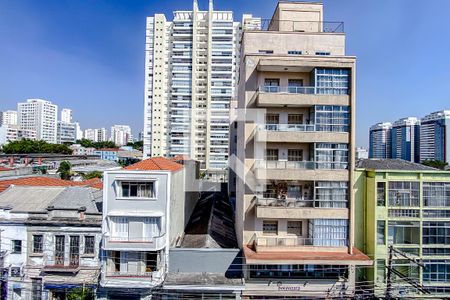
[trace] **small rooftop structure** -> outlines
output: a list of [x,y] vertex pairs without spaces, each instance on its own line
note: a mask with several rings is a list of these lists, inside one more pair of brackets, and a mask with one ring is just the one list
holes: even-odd
[[213,193],[205,193],[199,200],[185,229],[185,235],[181,243],[181,248],[237,248],[237,240],[235,235],[233,209],[227,198],[218,191]]
[[356,166],[358,168],[378,170],[389,170],[410,171],[441,171],[431,167],[416,163],[400,159],[362,159],[357,161]]
[[184,166],[180,164],[166,158],[162,157],[154,157],[136,163],[131,165],[124,168],[126,170],[151,171],[168,171],[175,172],[181,170]]

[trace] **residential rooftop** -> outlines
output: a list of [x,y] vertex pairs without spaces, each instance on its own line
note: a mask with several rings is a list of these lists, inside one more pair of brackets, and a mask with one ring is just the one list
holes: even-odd
[[400,159],[361,159],[357,161],[356,166],[358,168],[378,170],[388,170],[409,171],[441,171],[435,168],[416,163]]
[[163,157],[153,157],[136,163],[131,165],[124,168],[126,170],[151,171],[169,171],[173,172],[181,170],[184,166],[171,160]]
[[58,187],[79,186],[83,186],[94,187],[100,189],[104,188],[103,187],[102,179],[96,178],[84,181],[74,181],[64,180],[57,178],[42,176],[34,176],[32,177],[27,177],[12,179],[4,180],[0,180],[0,193],[6,190],[10,185],[18,186],[47,187],[51,186]]
[[196,206],[186,227],[184,237],[181,243],[181,248],[238,248],[234,225],[234,219],[233,210],[227,197],[218,192],[204,194],[198,201]]

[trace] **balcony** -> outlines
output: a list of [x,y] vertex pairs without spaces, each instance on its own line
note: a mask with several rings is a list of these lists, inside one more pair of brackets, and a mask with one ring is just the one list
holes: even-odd
[[255,197],[256,215],[257,218],[274,218],[297,219],[349,219],[349,211],[346,207],[348,201],[331,201],[333,207],[325,207],[325,202],[311,199],[288,198],[284,199]]
[[256,160],[253,165],[252,169],[257,180],[295,180],[314,181],[318,180],[327,181],[349,181],[349,173],[347,169],[348,162],[322,162],[300,161],[282,161],[274,160],[276,161]]
[[[327,88],[327,94],[319,88],[312,86],[260,86],[256,92],[254,98],[258,107],[308,107],[314,105],[335,105],[350,106],[350,98],[348,94],[348,88],[335,88],[333,89]],[[252,100],[249,102],[253,102],[253,98]]]
[[101,284],[106,287],[112,287],[123,288],[124,286],[131,285],[135,288],[151,288],[157,285],[161,284],[164,274],[164,269],[160,269],[160,270],[152,272],[148,272],[136,270],[120,271],[106,271],[102,277]]
[[307,237],[289,236],[254,236],[254,244],[257,252],[281,252],[314,251],[326,252],[328,251],[333,252],[338,251],[347,252],[348,238],[338,238],[332,239]]
[[308,21],[286,20],[265,19],[261,19],[261,23],[253,26],[247,26],[244,30],[253,31],[286,31],[293,32],[291,31],[302,32],[329,33],[344,33],[344,22],[328,21]]
[[350,134],[346,132],[334,132],[316,131],[316,124],[262,124],[257,127],[256,138],[256,142],[270,142],[279,143],[284,142],[299,143],[313,143],[317,142],[330,143],[350,143]]
[[106,236],[104,238],[104,250],[112,250],[123,251],[127,250],[134,251],[148,251],[152,250],[155,251],[160,250],[166,247],[166,234],[161,235],[156,237],[128,237]]

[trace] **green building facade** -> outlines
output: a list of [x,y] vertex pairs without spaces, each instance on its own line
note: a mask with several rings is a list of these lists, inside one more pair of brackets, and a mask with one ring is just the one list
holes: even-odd
[[[393,255],[392,265],[394,269],[410,279],[422,285],[431,293],[430,297],[443,296],[450,296],[450,172],[442,171],[406,161],[386,159],[388,160],[362,160],[358,162],[355,176],[354,189],[356,203],[355,212],[355,246],[365,252],[374,262],[373,267],[365,268],[365,278],[367,282],[364,288],[372,288],[376,295],[384,295],[386,286],[386,276],[390,245],[414,259],[421,260],[426,267],[422,268],[399,255]],[[403,296],[417,296],[418,290],[395,274],[392,277],[394,295]]]

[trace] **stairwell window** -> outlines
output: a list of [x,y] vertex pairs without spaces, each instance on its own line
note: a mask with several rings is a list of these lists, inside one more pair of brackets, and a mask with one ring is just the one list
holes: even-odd
[[301,55],[302,53],[302,51],[294,50],[289,50],[288,53],[290,55]]
[[121,182],[121,197],[128,198],[155,198],[155,182],[127,182],[123,181],[125,182]]

